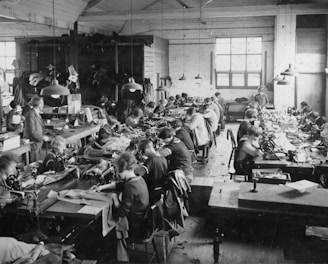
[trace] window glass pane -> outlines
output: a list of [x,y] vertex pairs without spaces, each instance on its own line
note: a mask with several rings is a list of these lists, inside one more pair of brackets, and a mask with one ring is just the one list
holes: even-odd
[[219,54],[230,54],[230,38],[220,38],[216,39],[216,53]]
[[262,55],[248,55],[247,58],[247,71],[261,71],[261,59]]
[[244,74],[232,74],[232,86],[245,86],[245,79]]
[[246,38],[232,38],[231,41],[231,53],[234,54],[246,54]]
[[246,55],[232,55],[231,58],[231,70],[234,71],[245,71],[246,69]]
[[9,70],[14,69],[15,69],[13,65],[12,66],[14,59],[15,61],[15,57],[6,57],[6,69],[11,69]]
[[5,56],[5,42],[0,42],[0,56]]
[[216,58],[216,67],[217,71],[230,71],[230,55],[217,55]]
[[259,74],[248,74],[248,86],[260,86],[261,82],[260,84],[261,80],[261,75]]
[[5,57],[0,57],[0,68],[5,69],[6,65],[6,61]]
[[228,86],[230,85],[229,78],[229,74],[223,73],[217,73],[217,86]]
[[260,54],[262,51],[262,38],[247,38],[247,53],[250,54]]
[[14,56],[16,55],[16,51],[15,42],[6,42],[5,44],[5,48],[6,56]]
[[7,71],[6,76],[6,81],[10,84],[14,83],[13,82],[13,78],[15,77],[15,75],[13,72],[9,72],[9,74]]

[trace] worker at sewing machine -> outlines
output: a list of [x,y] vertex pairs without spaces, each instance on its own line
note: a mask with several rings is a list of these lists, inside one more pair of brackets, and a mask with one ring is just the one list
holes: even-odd
[[66,168],[66,160],[65,153],[67,141],[64,138],[60,136],[56,136],[51,142],[52,149],[46,156],[44,160],[39,169],[39,173],[43,173],[47,171],[53,171],[57,172],[62,171]]
[[110,125],[103,125],[99,130],[97,139],[89,144],[85,149],[83,154],[86,159],[91,160],[99,161],[99,159],[109,157],[111,157],[111,153],[109,153],[103,148],[104,146],[108,141],[112,135],[112,131],[109,126]]
[[142,237],[145,233],[145,229],[144,218],[146,210],[149,204],[149,194],[147,186],[144,179],[140,176],[138,176],[134,173],[134,169],[137,163],[137,161],[131,153],[126,152],[120,155],[115,162],[115,166],[118,173],[118,177],[120,181],[114,181],[104,185],[94,186],[90,189],[97,192],[104,191],[117,190],[122,191],[122,198],[120,202],[115,199],[115,205],[118,206],[118,212],[119,220],[116,228],[117,234],[117,261],[129,261],[129,257],[126,250],[126,242],[123,240],[127,237],[125,233],[128,231],[129,237]]
[[0,206],[4,205],[8,202],[6,198],[10,198],[9,192],[12,188],[7,184],[7,180],[11,175],[15,175],[18,173],[17,172],[16,168],[19,162],[19,157],[16,155],[12,153],[8,152],[1,155],[0,160]]
[[234,163],[234,167],[237,174],[242,175],[248,175],[249,179],[252,177],[252,170],[254,167],[254,158],[263,155],[263,152],[259,149],[258,144],[259,138],[262,132],[260,128],[253,126],[249,126],[248,130],[246,135],[239,140],[237,149],[235,153]]

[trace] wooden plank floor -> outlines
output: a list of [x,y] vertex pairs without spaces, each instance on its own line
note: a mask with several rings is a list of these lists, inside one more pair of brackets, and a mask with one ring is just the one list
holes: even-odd
[[[219,263],[230,264],[256,264],[309,263],[327,263],[328,255],[326,248],[328,247],[328,242],[304,237],[294,221],[289,219],[260,216],[254,219],[243,219],[245,218],[232,219],[221,245]],[[208,264],[214,262],[212,241],[213,235],[213,228],[205,213],[194,216],[189,216],[186,220],[186,225],[184,229],[180,229],[181,233],[177,238],[168,260],[168,264],[174,264],[178,263],[187,264]],[[205,188],[201,192],[200,188],[205,187],[208,189],[215,181],[230,181],[229,177],[227,165],[231,151],[231,142],[226,137],[226,129],[217,137],[217,147],[211,150],[208,164],[204,166],[197,164],[194,165],[194,177],[193,184],[196,185],[195,191],[204,196]],[[226,128],[231,128],[236,136],[239,123],[229,123]],[[202,196],[196,196],[196,200],[200,200]],[[201,206],[205,207],[204,200]]]
[[[181,233],[176,239],[176,243],[171,252],[168,264],[182,263],[186,264],[190,263],[195,264],[205,264],[214,262],[213,255],[213,247],[212,243],[213,229],[206,221],[205,217],[199,217],[189,216],[186,221],[186,228],[180,229]],[[240,123],[229,123],[217,138],[217,147],[213,147],[210,152],[209,161],[205,166],[198,164],[194,164],[194,177],[193,184],[199,186],[208,186],[212,184],[216,181],[228,181],[230,177],[228,173],[228,162],[231,151],[231,141],[227,140],[226,133],[227,128],[231,128],[235,135]],[[225,239],[221,246],[221,253],[219,263],[233,264],[246,263],[293,263],[284,260],[282,249],[269,247],[241,241],[237,240]]]
[[[181,263],[186,264],[206,264],[213,263],[213,248],[212,244],[211,231],[206,222],[205,218],[193,217],[188,217],[186,221],[186,227],[176,239],[176,243],[171,252],[168,263],[171,264]],[[219,259],[219,263],[230,264],[244,264],[248,263],[250,264],[261,263],[265,264],[282,263],[295,263],[293,262],[284,260],[282,248],[275,248],[252,243],[235,240],[226,239],[220,246],[220,250],[221,254]]]

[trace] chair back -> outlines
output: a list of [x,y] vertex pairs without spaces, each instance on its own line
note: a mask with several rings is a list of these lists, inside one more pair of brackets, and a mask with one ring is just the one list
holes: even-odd
[[229,140],[231,140],[232,148],[235,149],[236,149],[237,145],[234,135],[231,129],[229,129],[231,128],[227,129],[227,140],[231,139]]

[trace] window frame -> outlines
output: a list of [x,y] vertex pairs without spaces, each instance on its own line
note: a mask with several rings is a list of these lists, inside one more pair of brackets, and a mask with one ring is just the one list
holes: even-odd
[[[230,39],[230,53],[228,54],[223,54],[217,53],[215,50],[215,63],[216,61],[216,56],[221,55],[229,55],[230,57],[230,71],[216,70],[217,66],[215,69],[215,88],[218,89],[257,89],[259,85],[261,85],[262,83],[263,72],[262,65],[262,60],[263,54],[262,50],[263,42],[263,38],[259,36],[251,36],[253,37],[247,36],[249,37],[221,37],[225,39]],[[248,55],[261,55],[261,69],[258,71],[247,71],[247,59]],[[231,70],[232,64],[232,56],[234,55],[244,55],[246,56],[245,67],[246,67],[245,71],[233,71]],[[236,54],[232,53],[232,39],[234,39],[235,38],[244,38],[246,41],[246,52],[242,54]],[[250,38],[261,38],[261,53],[247,53],[247,39]],[[244,86],[233,86],[232,84],[232,80],[233,74],[244,74]],[[248,86],[248,82],[249,78],[247,77],[251,74],[259,74],[260,78],[260,84],[258,85],[254,86]],[[229,86],[223,85],[218,85],[218,74],[228,74],[229,76]],[[216,38],[219,39],[221,38]]]
[[[14,67],[13,69],[3,68],[4,72],[5,72],[6,82],[8,82],[9,86],[12,87],[13,85],[13,80],[9,81],[7,77],[8,74],[13,74],[15,78],[16,76],[16,70]],[[9,58],[13,57],[15,62],[16,58],[17,60],[16,46],[16,42],[14,41],[0,41],[0,43],[5,43],[5,45],[8,43],[14,43],[15,45],[15,52],[14,56],[10,55],[6,56],[6,55],[7,54],[3,55],[0,54],[0,58],[4,58],[5,61],[8,57]]]

